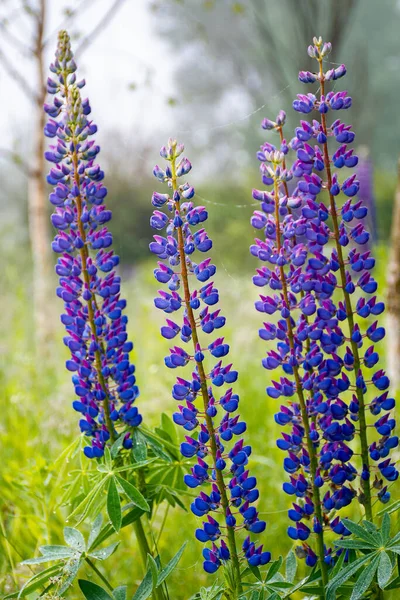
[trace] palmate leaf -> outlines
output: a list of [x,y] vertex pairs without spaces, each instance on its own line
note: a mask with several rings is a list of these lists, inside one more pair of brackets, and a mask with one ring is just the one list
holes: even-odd
[[98,560],[105,560],[111,556],[115,551],[119,545],[120,543],[119,541],[99,550],[96,550],[90,553],[89,556]]
[[[336,596],[336,591],[339,587],[345,583],[365,564],[377,556],[377,553],[373,553],[362,557],[356,560],[346,567],[339,571],[336,575],[330,582],[327,588],[326,600],[335,600]],[[366,571],[364,569],[363,573]]]
[[44,546],[38,547],[43,556],[38,557],[25,560],[20,564],[27,565],[32,565],[39,564],[47,562],[56,561],[70,558],[74,555],[74,551],[66,546],[58,545],[52,546]]
[[64,567],[62,573],[64,580],[62,584],[58,590],[57,590],[60,596],[71,586],[76,577],[81,566],[84,560],[80,557],[79,559],[74,559],[70,561]]
[[378,568],[380,560],[380,555],[376,554],[371,560],[368,566],[365,568],[355,584],[353,590],[350,600],[359,600],[368,589],[372,582]]
[[274,576],[278,573],[283,563],[283,558],[280,556],[278,560],[274,561],[270,566],[268,570],[267,574],[265,578],[265,582],[269,582],[269,581],[273,580]]
[[113,590],[113,594],[114,600],[127,600],[127,586],[123,585],[124,586],[119,586]]
[[31,594],[48,582],[50,578],[58,576],[62,570],[62,565],[52,565],[46,569],[32,576],[24,585],[20,591],[10,595],[6,596],[4,600],[8,598],[24,598]]
[[114,600],[110,594],[98,585],[92,582],[85,580],[78,580],[79,586],[86,600]]
[[286,580],[292,583],[294,580],[296,575],[297,569],[297,562],[296,557],[293,551],[291,550],[288,554],[286,558],[285,566],[285,570]]
[[86,544],[83,536],[80,531],[74,528],[70,527],[65,527],[63,533],[64,533],[64,537],[66,544],[76,551],[81,553],[86,550]]
[[385,514],[387,514],[389,515],[396,511],[400,509],[400,500],[399,500],[387,506],[384,509],[380,510],[377,514],[377,516],[381,516]]
[[132,447],[132,454],[134,458],[137,462],[145,461],[147,458],[147,446],[146,441],[144,437],[138,429],[139,428],[135,428],[132,437],[133,446]]
[[382,537],[383,545],[386,545],[390,538],[390,519],[389,514],[385,513],[382,520],[381,529],[381,533]]
[[104,487],[108,480],[108,476],[100,478],[89,492],[72,512],[68,518],[70,519],[74,517],[78,517],[77,524],[80,524],[86,517],[92,508],[94,504],[102,492]]
[[164,581],[172,572],[175,568],[179,562],[185,549],[187,542],[185,542],[174,556],[163,569],[159,572],[157,582],[157,587],[159,587]]
[[[366,528],[348,519],[343,518],[342,521],[345,526],[354,534],[368,543],[375,547],[383,542],[382,541],[381,536],[378,532],[374,533],[367,531],[366,532]],[[364,520],[364,525],[368,524]]]
[[152,572],[150,568],[146,574],[143,580],[139,586],[132,599],[133,600],[147,600],[152,593],[153,589],[153,581]]
[[144,497],[137,488],[136,488],[130,483],[121,477],[117,476],[118,483],[121,487],[126,495],[132,502],[134,504],[144,511],[150,511],[150,507],[148,503]]
[[382,551],[380,555],[380,559],[377,573],[378,585],[383,590],[388,583],[391,577],[393,568],[390,558],[386,552]]
[[102,527],[103,519],[101,513],[96,517],[96,518],[91,528],[88,540],[88,549],[90,550],[98,537],[100,533]]
[[122,520],[122,515],[121,504],[119,494],[117,488],[116,481],[116,477],[111,477],[109,483],[107,498],[107,512],[111,522],[116,532],[120,531]]
[[[97,548],[101,544],[114,534],[115,530],[112,524],[107,523],[101,530],[92,544],[91,549]],[[136,507],[123,515],[121,525],[121,529],[132,524],[144,514],[144,511]]]
[[334,542],[337,547],[348,549],[355,549],[376,550],[377,547],[376,544],[373,545],[362,540],[356,539],[341,539],[343,540],[338,540]]

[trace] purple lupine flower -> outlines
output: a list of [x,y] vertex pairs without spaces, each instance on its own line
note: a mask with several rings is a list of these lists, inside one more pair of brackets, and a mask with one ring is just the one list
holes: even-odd
[[[321,84],[320,95],[299,95],[292,105],[296,111],[307,114],[316,112],[318,117],[309,122],[301,121],[294,139],[287,145],[283,138],[281,124],[269,120],[267,129],[274,129],[280,133],[281,144],[278,149],[267,142],[258,154],[264,185],[274,185],[272,192],[255,190],[252,196],[260,201],[262,210],[255,213],[251,224],[265,233],[265,241],[257,239],[251,249],[252,254],[271,266],[258,268],[254,281],[258,287],[269,286],[273,296],[262,295],[256,305],[258,311],[281,316],[277,324],[265,323],[259,334],[265,340],[277,339],[277,348],[268,352],[262,364],[268,369],[282,368],[285,376],[273,382],[266,392],[273,398],[286,397],[290,399],[295,391],[300,402],[282,406],[276,417],[277,424],[292,426],[291,434],[284,433],[277,445],[289,453],[283,465],[291,479],[283,485],[284,491],[300,500],[288,513],[295,524],[288,529],[289,537],[303,541],[312,533],[305,523],[310,516],[314,517],[313,531],[319,537],[317,558],[328,563],[333,559],[331,549],[323,549],[323,531],[326,526],[339,535],[348,534],[338,517],[332,518],[332,511],[348,506],[356,496],[365,509],[367,518],[373,519],[371,503],[372,489],[378,490],[377,498],[386,503],[390,495],[381,477],[393,482],[398,476],[398,471],[388,456],[390,449],[398,445],[398,438],[393,434],[394,420],[385,414],[373,423],[380,439],[368,444],[366,424],[367,403],[365,397],[368,387],[375,387],[379,394],[368,405],[373,416],[393,409],[394,399],[388,397],[389,380],[380,368],[371,377],[367,371],[377,365],[379,357],[374,345],[384,337],[384,330],[375,319],[364,334],[357,320],[378,316],[385,308],[375,295],[377,285],[371,273],[375,262],[369,251],[361,249],[368,241],[369,235],[363,223],[368,211],[361,200],[357,200],[359,185],[355,175],[343,177],[331,172],[331,163],[338,169],[355,167],[358,160],[348,145],[355,137],[350,127],[336,118],[328,129],[326,119],[330,111],[350,108],[351,101],[346,92],[325,94],[324,82],[345,75],[345,69],[342,65],[337,72],[324,74],[321,59],[331,50],[318,39],[308,53],[317,58],[320,68],[315,78]],[[358,423],[361,446],[361,459],[357,465],[351,443],[357,434],[354,422]],[[290,170],[285,166],[288,145],[297,156]],[[328,147],[328,139],[334,137],[339,145],[330,158]],[[308,564],[313,564],[311,549],[305,545],[304,557]],[[293,175],[299,180],[290,195],[287,183]],[[328,189],[329,204],[325,205],[320,193]],[[313,77],[301,73],[300,81],[312,82]],[[360,349],[367,340],[373,343],[361,354]],[[339,287],[342,298],[337,302],[334,292]],[[349,244],[350,248],[345,259],[342,249]],[[352,294],[358,298],[353,309]],[[379,463],[371,468],[370,459]],[[371,470],[375,471],[375,478],[371,482]],[[339,197],[345,198],[339,207]]]
[[[312,201],[328,210],[332,218],[332,225],[324,224],[326,236],[334,240],[333,249],[325,244],[326,263],[330,272],[318,270],[316,274],[325,283],[328,276],[330,285],[335,281],[342,291],[342,299],[336,307],[337,335],[343,339],[342,345],[347,349],[339,356],[335,354],[323,361],[318,381],[322,392],[331,396],[334,404],[338,403],[338,397],[348,390],[352,390],[352,400],[348,404],[348,413],[342,412],[341,432],[347,445],[354,436],[354,426],[348,418],[359,423],[361,448],[361,464],[353,473],[354,480],[358,476],[359,487],[358,500],[364,505],[367,518],[372,520],[372,490],[383,490],[382,477],[392,481],[398,477],[398,471],[394,466],[388,470],[381,468],[382,462],[377,465],[371,463],[387,457],[390,450],[398,445],[398,438],[393,433],[395,421],[386,413],[394,408],[394,398],[388,398],[389,381],[383,370],[379,369],[371,375],[368,369],[375,369],[380,357],[374,345],[384,337],[385,331],[374,318],[384,310],[384,303],[376,301],[377,284],[371,272],[376,262],[367,247],[370,235],[364,224],[369,211],[363,200],[354,197],[359,194],[360,185],[355,174],[343,178],[332,172],[332,165],[338,169],[357,166],[358,159],[348,146],[356,137],[349,126],[334,117],[329,127],[326,114],[331,110],[348,109],[351,105],[351,99],[345,91],[338,94],[328,93],[328,110],[321,111],[322,99],[325,95],[325,82],[346,75],[344,64],[336,70],[333,76],[331,70],[324,74],[321,40],[314,39],[314,50],[319,66],[320,95],[314,101],[314,111],[321,116],[313,122],[314,136],[319,145],[314,147],[325,157],[323,166],[324,186],[329,191],[329,205],[325,206],[313,189],[311,195]],[[378,442],[368,443],[366,424],[368,404],[370,413],[375,416],[383,411],[384,415],[373,424],[380,438]],[[363,334],[358,320],[367,318],[373,321]],[[297,149],[298,163],[302,163],[301,151],[303,144],[297,137],[295,144]],[[339,145],[331,157],[328,144],[333,137]],[[367,402],[366,395],[368,387],[375,396],[371,402]],[[388,491],[376,497],[388,499]],[[328,423],[328,432],[337,434]],[[340,205],[341,192],[346,196]],[[347,328],[338,324],[347,321]],[[323,141],[317,139],[321,133]],[[321,389],[323,381],[326,390]],[[305,176],[301,176],[300,185]],[[348,245],[349,251],[343,251]],[[326,382],[328,374],[330,382]],[[375,475],[371,482],[371,474]]]
[[[174,345],[164,361],[169,368],[191,365],[193,372],[186,378],[178,376],[171,395],[180,403],[172,418],[189,433],[181,445],[181,455],[190,458],[197,456],[197,463],[185,477],[185,482],[191,489],[206,485],[209,491],[201,491],[190,507],[195,515],[204,518],[203,526],[196,531],[196,538],[204,543],[212,542],[212,547],[203,552],[205,570],[211,573],[228,560],[233,562],[236,578],[240,583],[240,570],[236,542],[236,529],[240,527],[257,534],[265,529],[265,522],[259,519],[258,513],[253,504],[259,497],[256,479],[250,475],[247,467],[252,448],[241,438],[247,427],[237,414],[239,398],[231,386],[237,379],[238,373],[232,369],[232,364],[224,365],[222,360],[229,352],[229,346],[220,334],[226,318],[215,307],[219,299],[219,293],[212,279],[217,271],[210,258],[200,257],[211,249],[212,243],[203,226],[208,216],[206,208],[193,204],[194,190],[188,183],[178,183],[177,178],[190,172],[191,165],[187,158],[180,158],[184,148],[171,139],[160,153],[169,163],[165,169],[156,166],[153,173],[171,189],[169,194],[153,194],[153,203],[159,208],[161,202],[168,212],[162,217],[157,209],[150,221],[156,229],[161,229],[161,223],[166,230],[165,236],[155,235],[149,249],[160,259],[154,273],[157,281],[168,286],[169,292],[161,290],[155,301],[156,306],[169,315],[165,325],[160,330],[165,339],[179,339],[192,349]],[[271,555],[247,540],[243,545],[243,556],[253,565],[267,564]],[[211,342],[200,342],[200,331],[207,335],[218,334]],[[223,531],[227,531],[226,542],[218,542]],[[210,368],[207,363],[214,358],[219,362]],[[199,262],[195,262],[195,254],[199,252]],[[221,386],[229,386],[224,392],[220,391]],[[183,315],[176,314],[183,306]]]
[[51,219],[57,231],[51,247],[59,256],[56,268],[59,279],[57,294],[64,302],[65,311],[61,318],[66,330],[64,341],[72,356],[66,363],[67,369],[73,373],[72,379],[77,397],[72,406],[81,416],[80,429],[92,442],[83,449],[88,458],[102,457],[106,443],[125,433],[122,446],[129,449],[132,445],[130,429],[139,425],[143,419],[134,404],[139,392],[136,385],[135,368],[128,356],[133,347],[127,336],[127,317],[122,314],[127,302],[120,295],[121,281],[115,270],[120,258],[111,251],[112,236],[107,227],[112,215],[103,202],[108,190],[103,184],[104,173],[95,161],[100,149],[92,138],[98,128],[88,117],[91,111],[89,101],[81,98],[80,90],[86,83],[76,81],[76,68],[67,32],[60,31],[55,61],[49,68],[56,77],[48,79],[48,92],[55,95],[53,103],[44,107],[50,118],[45,128],[45,135],[56,140],[45,156],[53,165],[47,179],[54,188],[49,201],[56,207]]

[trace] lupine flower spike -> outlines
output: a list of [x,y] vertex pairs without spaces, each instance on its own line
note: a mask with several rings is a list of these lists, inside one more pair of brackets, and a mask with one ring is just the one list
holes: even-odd
[[[154,304],[169,316],[183,308],[183,314],[179,320],[167,319],[160,332],[169,341],[179,336],[188,349],[177,345],[172,346],[164,362],[171,369],[191,365],[193,372],[190,378],[177,377],[171,393],[179,404],[173,418],[188,434],[181,446],[182,456],[198,458],[190,475],[185,475],[185,482],[191,489],[207,485],[208,491],[201,491],[191,506],[192,512],[199,517],[205,517],[202,527],[195,532],[199,541],[213,544],[203,551],[205,570],[213,574],[222,564],[233,572],[235,590],[240,592],[240,561],[243,556],[252,565],[264,565],[270,560],[270,555],[247,537],[239,554],[237,547],[237,530],[243,528],[256,535],[265,529],[265,522],[260,520],[254,503],[259,497],[255,477],[250,475],[247,465],[251,450],[241,437],[247,426],[236,413],[240,399],[231,386],[222,393],[218,390],[223,386],[233,384],[239,375],[230,364],[223,366],[222,359],[229,353],[229,346],[221,336],[206,344],[200,340],[201,331],[205,336],[218,333],[225,323],[225,318],[215,306],[219,300],[219,294],[212,280],[216,270],[209,257],[194,263],[194,253],[207,253],[213,245],[202,225],[208,217],[206,209],[193,203],[194,189],[187,183],[179,183],[179,178],[186,176],[192,168],[189,159],[181,157],[184,147],[171,138],[167,146],[162,148],[160,154],[168,163],[165,169],[156,166],[153,172],[156,178],[169,186],[169,193],[153,193],[152,202],[156,209],[151,218],[151,225],[157,230],[166,230],[166,236],[155,235],[149,249],[160,259],[154,273],[157,281],[168,286],[168,291],[161,290]],[[218,361],[209,371],[207,365],[211,357]],[[160,211],[161,206],[166,208],[166,213]],[[231,448],[226,445],[232,441]]]
[[[320,95],[299,95],[293,104],[294,109],[305,114],[316,112],[319,117],[311,122],[301,121],[294,139],[287,145],[282,135],[283,113],[274,121],[265,120],[262,127],[280,132],[280,148],[265,144],[259,153],[263,183],[274,187],[271,192],[253,190],[253,196],[261,202],[261,211],[256,211],[252,219],[253,226],[265,231],[266,240],[256,240],[251,252],[261,260],[272,264],[272,269],[262,265],[253,280],[257,286],[270,285],[273,296],[261,296],[255,308],[270,315],[278,311],[281,318],[276,325],[266,322],[259,333],[263,340],[277,340],[277,351],[269,351],[262,364],[268,369],[283,368],[284,376],[267,390],[271,397],[286,396],[289,401],[275,417],[280,425],[292,424],[291,434],[284,433],[277,445],[289,454],[283,464],[291,480],[283,485],[285,492],[300,499],[288,513],[295,526],[288,529],[289,536],[304,542],[298,553],[311,565],[318,559],[306,542],[311,529],[303,521],[312,521],[312,528],[317,537],[323,577],[324,573],[323,560],[329,564],[333,559],[331,548],[321,552],[324,530],[329,529],[341,536],[350,534],[334,511],[347,507],[356,496],[365,509],[366,517],[372,521],[373,489],[381,502],[388,502],[390,495],[382,480],[394,481],[399,476],[395,465],[388,457],[390,450],[398,445],[398,438],[393,435],[394,421],[387,412],[394,408],[394,401],[388,394],[389,380],[381,369],[368,377],[367,370],[375,367],[380,357],[372,344],[361,354],[360,350],[367,339],[376,344],[385,334],[376,320],[363,332],[357,320],[379,315],[385,307],[375,296],[377,285],[370,272],[375,262],[369,251],[361,250],[370,238],[362,222],[368,211],[361,201],[354,199],[360,186],[354,174],[342,180],[331,170],[356,167],[358,159],[347,145],[355,139],[351,127],[336,119],[328,128],[327,112],[351,107],[351,99],[346,92],[325,92],[325,83],[342,77],[347,71],[344,65],[324,72],[323,61],[332,47],[315,38],[308,54],[318,61],[318,73],[301,72],[298,79],[305,83],[319,82]],[[386,413],[374,423],[378,439],[368,442],[366,415],[367,408],[375,416]],[[362,458],[358,465],[351,462],[356,448],[350,443],[359,435]],[[286,166],[286,158],[290,149],[298,154],[290,170]],[[340,145],[330,157],[328,146],[328,138],[334,138]],[[368,405],[366,399],[368,385],[379,392]],[[340,208],[337,196],[344,193],[345,199]],[[345,257],[343,250],[351,241],[353,245]],[[321,192],[328,194],[328,205],[321,198]],[[336,305],[335,289],[342,297]],[[341,322],[348,323],[347,331],[342,331]],[[298,178],[297,186],[290,184],[293,177]],[[289,400],[296,393],[299,403]],[[357,294],[355,310],[351,298]],[[372,482],[371,471],[376,471]]]
[[127,302],[120,296],[120,279],[115,270],[120,258],[111,251],[112,236],[106,226],[112,215],[103,203],[108,191],[103,184],[104,173],[95,161],[100,149],[92,138],[98,128],[89,118],[91,110],[88,99],[81,99],[81,90],[86,82],[76,80],[76,68],[67,32],[62,31],[59,35],[55,61],[50,68],[55,77],[47,80],[48,93],[55,95],[54,102],[43,107],[50,118],[45,128],[45,136],[55,139],[55,143],[46,154],[47,160],[54,164],[46,180],[55,187],[49,199],[55,209],[50,221],[58,230],[51,247],[59,256],[56,268],[59,279],[57,294],[64,302],[65,311],[61,319],[67,331],[63,341],[72,354],[66,365],[67,369],[73,373],[72,378],[77,398],[73,402],[73,408],[81,415],[80,429],[92,442],[83,450],[88,458],[101,458],[106,443],[113,441],[126,430],[123,446],[128,449],[132,446],[130,428],[139,426],[142,419],[134,403],[138,393],[135,377],[135,368],[128,356],[134,345],[127,339],[127,317],[122,314]]

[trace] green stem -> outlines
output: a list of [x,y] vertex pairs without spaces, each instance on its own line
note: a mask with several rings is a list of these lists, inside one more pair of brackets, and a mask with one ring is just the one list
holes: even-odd
[[[307,407],[298,366],[294,364],[293,369],[297,393],[299,400],[300,408],[310,461],[310,471],[311,485],[315,514],[321,526],[322,530],[317,536],[317,548],[321,571],[322,580],[325,587],[328,583],[327,565],[324,560],[325,556],[323,526],[323,519],[319,489],[315,484],[318,462],[315,448],[310,436],[310,423],[308,415]],[[276,235],[276,239],[278,254],[280,253],[282,245],[279,212],[279,187],[278,182],[275,178],[274,185],[275,207]],[[289,343],[292,355],[295,356],[295,338],[290,315],[286,320]],[[290,307],[287,285],[284,268],[285,267],[279,266],[283,296],[287,307]],[[321,597],[325,598],[325,594]]]
[[113,591],[113,587],[112,586],[105,577],[91,560],[90,558],[86,557],[85,560],[87,563],[96,574],[99,578],[106,586],[111,592]]
[[[134,522],[134,528],[144,569],[146,572],[147,564],[147,556],[149,555],[153,556],[150,547],[148,543],[147,537],[143,525],[141,518]],[[153,589],[152,596],[153,600],[165,600],[165,595],[162,587]]]
[[[226,488],[222,472],[216,468],[216,458],[217,452],[216,435],[212,418],[207,413],[210,399],[208,394],[207,377],[202,362],[195,361],[199,375],[206,423],[210,438],[211,455],[216,476],[216,482],[221,498],[221,503],[223,511],[224,519],[229,508],[229,501],[227,495]],[[179,253],[185,304],[188,318],[192,329],[192,339],[195,352],[199,341],[195,317],[190,302],[191,295],[189,285],[188,273],[184,248],[184,241],[182,228],[180,225],[177,229],[178,239],[178,249]],[[235,600],[242,591],[240,564],[236,545],[235,532],[234,527],[227,526],[227,540],[234,572]],[[176,171],[175,158],[171,159],[172,184],[172,188],[174,192],[178,190]],[[176,211],[180,212],[180,203],[178,200],[175,204]]]
[[[96,368],[99,382],[104,392],[105,396],[103,403],[104,417],[110,436],[111,444],[116,438],[114,428],[110,415],[109,396],[108,388],[102,372],[102,360],[101,355],[104,354],[104,347],[103,340],[97,336],[95,321],[95,311],[98,307],[94,292],[91,292],[92,296],[87,302],[88,312],[88,320],[92,332],[92,336],[99,348],[95,352]],[[80,235],[84,246],[78,251],[81,258],[83,278],[88,291],[90,291],[90,277],[87,268],[87,262],[89,255],[86,232],[82,220],[82,199],[80,190],[79,159],[77,151],[78,140],[72,135],[73,149],[71,153],[71,158],[74,170],[74,181],[78,189],[78,194],[75,199],[75,203],[77,210],[77,222]],[[66,102],[71,99],[71,92],[67,83],[68,79],[68,73],[64,70],[63,75],[65,84],[64,90]]]
[[[324,163],[327,175],[327,185],[330,202],[330,210],[333,223],[333,227],[336,250],[338,255],[341,284],[349,329],[349,336],[354,357],[354,377],[357,378],[357,374],[361,367],[361,362],[357,344],[351,338],[354,327],[353,309],[350,295],[346,290],[346,278],[345,263],[343,255],[342,247],[339,242],[340,237],[338,219],[335,200],[330,191],[332,184],[332,178],[328,146],[328,142],[324,142],[323,147]],[[370,473],[366,418],[365,401],[363,390],[356,386],[356,393],[359,404],[359,432],[361,444],[361,454],[363,465]],[[366,518],[372,523],[373,519],[371,490],[369,480],[360,479],[363,492],[363,497],[362,502],[364,505]],[[325,95],[325,84],[322,59],[319,59],[320,87],[321,95]],[[327,127],[325,114],[321,114],[321,120],[322,130],[327,138]]]

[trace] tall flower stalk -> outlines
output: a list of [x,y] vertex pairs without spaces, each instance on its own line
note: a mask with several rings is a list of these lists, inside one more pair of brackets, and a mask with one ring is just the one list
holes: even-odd
[[112,236],[106,226],[112,215],[103,203],[107,190],[103,184],[104,173],[95,161],[100,149],[91,138],[97,131],[96,125],[87,118],[91,111],[88,99],[82,100],[80,91],[86,83],[76,81],[76,68],[67,32],[61,31],[55,61],[50,68],[58,79],[49,78],[47,83],[48,91],[56,96],[52,105],[45,105],[45,110],[51,117],[45,128],[46,137],[56,138],[56,142],[46,154],[46,159],[54,164],[47,179],[55,187],[49,198],[55,209],[51,219],[57,233],[52,244],[53,250],[59,254],[56,271],[59,276],[58,296],[64,300],[65,312],[61,317],[67,333],[63,341],[72,353],[66,364],[67,369],[73,373],[72,379],[77,397],[72,406],[81,415],[80,428],[91,441],[91,445],[85,447],[85,454],[90,458],[102,457],[107,441],[113,442],[120,433],[116,427],[122,427],[127,431],[123,444],[128,450],[132,445],[130,428],[138,426],[143,419],[134,404],[139,392],[136,385],[135,368],[128,358],[133,346],[126,333],[127,317],[122,314],[127,302],[120,296],[120,279],[115,270],[120,258],[111,251]]
[[[298,404],[290,403],[292,408],[281,406],[281,412],[275,416],[280,425],[292,424],[292,435],[283,434],[283,439],[278,441],[278,446],[290,454],[284,462],[284,468],[291,475],[290,482],[284,485],[284,490],[302,500],[294,504],[288,515],[296,523],[287,530],[291,538],[302,541],[307,563],[311,566],[319,559],[323,583],[327,584],[326,548],[324,542],[324,520],[319,486],[318,441],[319,437],[316,429],[310,391],[310,371],[312,364],[303,362],[305,354],[313,357],[319,353],[314,341],[312,347],[306,333],[309,326],[308,318],[315,312],[315,302],[302,278],[301,267],[307,258],[307,249],[304,243],[297,243],[296,233],[306,233],[308,222],[304,219],[295,219],[292,212],[299,206],[299,199],[289,196],[288,182],[293,178],[291,170],[286,168],[286,156],[289,150],[281,130],[287,116],[282,110],[275,121],[263,120],[264,129],[273,129],[280,134],[280,145],[278,149],[268,143],[264,144],[258,154],[263,181],[267,185],[272,186],[272,191],[253,190],[253,197],[261,202],[261,210],[254,213],[251,224],[257,229],[264,229],[266,236],[266,241],[257,239],[251,249],[253,255],[270,264],[272,268],[264,267],[258,269],[253,281],[259,287],[269,286],[272,291],[280,291],[272,296],[261,295],[256,305],[257,310],[269,315],[277,313],[281,316],[276,326],[267,321],[259,333],[261,338],[267,341],[277,339],[277,351],[269,351],[262,365],[270,371],[281,367],[285,376],[268,388],[266,393],[273,398],[297,396]],[[313,530],[316,536],[316,554],[306,542],[312,530],[301,520],[308,521],[314,515]],[[293,319],[296,312],[300,315],[298,320]],[[286,375],[294,376],[290,381]]]
[[[343,77],[347,72],[344,64],[325,72],[323,62],[331,51],[331,45],[323,43],[321,38],[314,38],[314,44],[308,48],[308,54],[318,62],[317,73],[299,73],[299,80],[308,83],[319,82],[319,95],[298,96],[293,106],[301,112],[318,112],[319,119],[313,122],[313,135],[317,137],[323,156],[323,170],[326,179],[321,182],[321,189],[326,190],[329,198],[328,209],[332,223],[330,235],[335,245],[330,257],[330,271],[339,273],[338,287],[342,294],[337,313],[339,320],[348,322],[345,340],[348,344],[342,362],[337,361],[341,368],[350,372],[352,379],[349,387],[353,392],[353,405],[357,408],[358,426],[362,466],[359,471],[361,488],[358,498],[365,510],[365,517],[373,522],[373,490],[378,489],[378,498],[386,501],[390,498],[386,487],[382,483],[381,476],[391,482],[398,478],[398,471],[388,457],[390,449],[398,445],[398,437],[391,435],[396,421],[387,413],[373,424],[381,439],[371,442],[368,435],[367,409],[375,416],[394,408],[394,399],[388,397],[389,380],[382,369],[377,369],[371,378],[367,372],[378,364],[379,356],[373,345],[369,347],[362,357],[361,350],[363,344],[369,340],[373,343],[379,342],[385,335],[385,330],[375,321],[362,334],[359,319],[377,316],[383,312],[385,304],[376,301],[377,284],[370,272],[376,263],[368,249],[364,252],[360,249],[369,242],[369,234],[363,223],[369,209],[359,200],[352,200],[359,193],[359,183],[353,173],[340,184],[338,175],[332,169],[351,168],[357,165],[358,159],[349,147],[355,137],[350,127],[336,118],[328,127],[327,116],[330,111],[345,110],[351,107],[351,100],[346,91],[326,93],[326,83]],[[367,398],[367,389],[372,386],[383,393],[369,402]],[[329,149],[329,141],[332,137],[340,145],[331,156]],[[378,463],[377,469],[372,463],[383,458],[387,459]],[[360,296],[353,305],[353,298],[356,293]],[[344,197],[344,201],[341,206],[338,201]],[[307,147],[303,156],[309,155]],[[350,244],[350,251],[343,251]],[[370,477],[375,471],[375,479]]]
[[[136,383],[135,366],[131,363],[129,354],[133,348],[126,331],[128,319],[123,313],[127,303],[120,295],[121,280],[115,270],[120,258],[111,250],[112,236],[106,225],[113,215],[103,203],[108,191],[103,184],[104,173],[95,161],[100,149],[92,138],[98,128],[88,117],[91,111],[89,100],[80,98],[85,82],[76,80],[76,66],[71,49],[69,35],[64,31],[60,31],[55,61],[50,68],[56,77],[47,80],[48,91],[55,96],[53,103],[44,107],[50,118],[45,128],[45,135],[57,141],[46,153],[47,160],[54,164],[48,176],[48,182],[55,187],[49,199],[55,209],[51,219],[57,231],[51,248],[59,255],[56,270],[60,280],[57,295],[64,301],[65,311],[61,318],[66,330],[64,341],[72,355],[66,363],[67,369],[73,373],[72,379],[77,397],[73,402],[73,407],[81,416],[79,427],[91,443],[83,449],[89,459],[102,457],[106,446],[122,436],[122,448],[129,451],[132,447],[132,431],[142,423],[142,417],[134,403],[139,393]],[[152,554],[141,519],[137,519],[133,524],[145,567],[148,554]],[[153,598],[161,600],[165,597],[162,587],[153,591]]]
[[[229,347],[221,337],[205,346],[201,343],[200,332],[211,334],[225,325],[225,318],[217,311],[210,310],[219,300],[218,291],[211,280],[217,270],[209,257],[197,264],[193,260],[193,252],[207,252],[213,245],[203,227],[193,232],[193,228],[204,223],[208,216],[204,207],[195,205],[190,201],[195,195],[194,189],[187,183],[181,184],[177,181],[191,170],[191,163],[184,156],[177,162],[184,148],[171,139],[159,154],[169,162],[165,170],[156,165],[153,172],[156,178],[169,186],[170,194],[153,193],[152,202],[156,208],[151,219],[152,226],[159,231],[166,228],[167,237],[155,235],[149,249],[161,259],[155,272],[156,280],[168,285],[170,292],[160,291],[155,306],[169,314],[184,308],[180,325],[169,319],[160,332],[168,340],[180,334],[181,340],[193,347],[188,353],[184,348],[174,346],[164,361],[169,368],[183,367],[191,363],[193,370],[191,381],[178,377],[172,391],[173,398],[183,403],[174,415],[174,421],[189,432],[199,429],[197,436],[187,436],[181,447],[182,455],[189,458],[197,455],[197,462],[190,475],[185,475],[185,482],[191,489],[206,484],[212,485],[210,493],[201,492],[191,507],[194,515],[208,518],[196,532],[197,539],[203,543],[212,542],[211,548],[204,548],[204,569],[212,574],[223,564],[229,591],[235,599],[242,591],[240,563],[243,557],[252,565],[264,565],[270,560],[270,554],[246,538],[239,554],[237,534],[243,528],[257,534],[265,529],[265,522],[259,520],[256,508],[252,504],[259,498],[255,477],[250,476],[246,466],[252,449],[240,438],[229,451],[223,445],[246,431],[246,425],[238,415],[231,416],[238,409],[239,398],[230,387],[218,400],[214,389],[235,382],[238,376],[230,364],[224,367],[221,360],[207,373],[206,366],[206,354],[220,360],[229,353]],[[164,206],[169,210],[169,215],[157,209]],[[204,285],[198,289],[196,280]],[[181,287],[183,291],[183,299],[178,292]],[[219,424],[216,417],[222,413]],[[237,526],[238,517],[243,523]]]
[[[270,286],[273,296],[261,296],[255,307],[261,312],[280,315],[277,325],[265,322],[259,336],[266,341],[277,339],[277,351],[268,351],[262,365],[269,370],[283,369],[284,376],[266,390],[273,399],[283,396],[289,399],[276,416],[279,425],[292,425],[291,435],[284,434],[277,446],[289,453],[283,464],[291,479],[283,487],[285,492],[301,499],[288,513],[297,526],[288,528],[289,536],[304,542],[298,551],[311,566],[319,557],[323,582],[327,581],[326,564],[332,564],[332,549],[325,546],[325,535],[328,529],[341,536],[351,534],[341,521],[342,510],[356,498],[364,506],[366,518],[372,521],[374,496],[386,503],[391,495],[382,480],[394,481],[399,476],[395,464],[388,458],[390,450],[398,445],[398,437],[393,435],[394,421],[388,412],[395,406],[388,393],[389,380],[380,368],[370,377],[367,372],[378,364],[379,356],[373,345],[361,354],[362,345],[369,339],[373,344],[382,339],[385,333],[376,320],[363,332],[358,319],[379,315],[385,307],[374,295],[378,287],[370,272],[375,262],[369,250],[361,250],[370,238],[362,222],[368,211],[360,200],[353,200],[360,188],[355,175],[350,175],[341,183],[331,168],[353,168],[358,160],[348,145],[355,137],[350,127],[337,119],[328,127],[327,116],[328,111],[350,108],[351,101],[346,92],[325,92],[325,83],[337,80],[347,72],[343,64],[324,73],[323,60],[331,51],[330,45],[316,39],[308,54],[318,60],[318,73],[300,72],[299,81],[319,84],[320,96],[299,94],[293,105],[295,110],[307,115],[316,112],[319,118],[301,122],[293,139],[287,144],[281,132],[286,115],[282,110],[275,121],[264,119],[263,128],[277,131],[280,137],[278,148],[269,143],[264,144],[258,154],[264,184],[273,187],[271,191],[253,190],[253,197],[261,202],[261,210],[254,213],[251,225],[265,232],[265,241],[257,238],[251,249],[252,254],[270,265],[259,268],[253,280],[258,287]],[[310,528],[305,524],[313,517],[313,532],[317,535],[316,554],[304,541],[310,536]],[[384,413],[374,424],[377,434],[367,425],[367,410],[374,416]],[[333,155],[329,154],[328,139],[333,137],[340,144]],[[366,397],[368,386],[374,386],[379,394],[370,401]],[[297,154],[290,169],[286,164],[290,149]],[[346,198],[340,207],[336,198],[341,192]],[[322,192],[327,192],[328,204],[321,200]],[[360,464],[356,466],[357,452],[360,446]],[[351,241],[353,245],[345,255],[344,249]],[[357,292],[358,297],[354,307],[351,300]],[[347,331],[343,331],[341,323],[347,321]],[[296,393],[298,402],[289,400]],[[359,482],[360,489],[356,490],[353,482]],[[357,225],[349,225],[354,219],[358,220]]]

